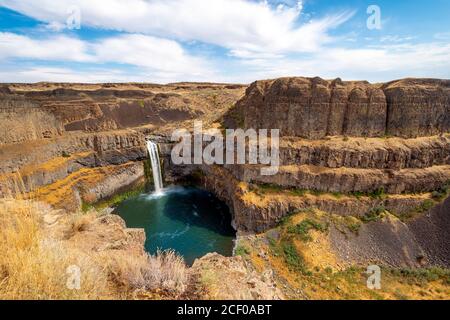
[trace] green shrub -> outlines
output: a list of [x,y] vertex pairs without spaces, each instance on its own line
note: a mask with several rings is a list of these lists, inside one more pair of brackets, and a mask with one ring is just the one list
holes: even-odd
[[419,214],[420,213],[426,212],[435,206],[435,202],[433,200],[429,199],[425,200],[424,200],[421,205],[416,208],[416,210]]
[[368,196],[372,198],[379,199],[383,198],[385,195],[384,188],[380,187],[382,188],[379,188],[369,193],[368,192]]
[[68,152],[64,150],[65,151],[62,151],[61,155],[63,156],[61,157],[67,158],[71,157],[70,153],[68,153]]
[[81,210],[84,214],[85,213],[91,210],[92,209],[94,209],[94,206],[91,204],[84,201],[82,201],[81,204]]
[[359,231],[361,227],[361,224],[359,223],[351,223],[347,225],[348,229],[352,232],[358,234]]
[[354,192],[349,193],[358,199],[365,195],[364,193],[359,191],[356,191]]
[[325,273],[329,274],[333,274],[333,269],[332,268],[328,266],[329,267],[327,267],[324,269]]
[[384,206],[378,206],[373,208],[366,214],[366,215],[361,218],[362,221],[367,223],[370,222],[378,221],[382,219],[386,210]]
[[436,201],[440,201],[442,200],[449,194],[450,190],[450,180],[443,185],[443,186],[432,192],[432,198],[436,200]]

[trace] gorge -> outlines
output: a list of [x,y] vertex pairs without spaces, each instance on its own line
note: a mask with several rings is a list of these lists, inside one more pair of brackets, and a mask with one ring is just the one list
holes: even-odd
[[[113,206],[128,228],[145,228],[146,237],[136,236],[137,242],[152,254],[158,247],[184,250],[179,244],[196,248],[185,255],[192,276],[207,289],[206,297],[225,298],[347,298],[353,295],[373,299],[380,295],[386,298],[395,298],[395,294],[415,296],[418,291],[402,283],[402,278],[431,273],[437,279],[424,283],[426,294],[433,297],[448,296],[447,271],[450,266],[450,81],[434,79],[404,79],[383,84],[296,77],[254,82],[250,85],[186,83],[164,85],[140,84],[5,84],[1,91],[0,196],[30,199],[44,203],[66,215],[95,207],[99,210]],[[206,129],[280,129],[280,166],[277,174],[264,176],[260,174],[262,165],[248,164],[173,164],[171,154],[174,144],[170,136],[176,128],[192,129],[194,120],[202,120]],[[370,264],[380,264],[386,271],[386,276],[395,290],[388,286],[379,294],[365,289],[363,276],[351,268],[364,268]],[[148,195],[141,191],[146,179],[154,182],[156,193]],[[125,200],[115,201],[116,194],[130,189],[139,191]],[[160,213],[149,221],[139,220],[148,211]],[[170,234],[161,233],[156,220],[169,227]],[[236,230],[236,247],[231,258],[234,234],[231,223]],[[165,239],[175,236],[182,240],[177,245]],[[192,245],[213,243],[213,249]],[[163,189],[163,184],[179,186]],[[416,270],[403,274],[398,270]],[[226,257],[208,253],[216,251]],[[338,282],[341,292],[334,290]],[[113,242],[110,246],[124,246]]]

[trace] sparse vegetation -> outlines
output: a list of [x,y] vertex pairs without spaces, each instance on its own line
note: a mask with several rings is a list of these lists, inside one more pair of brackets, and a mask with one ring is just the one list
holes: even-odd
[[359,234],[359,231],[361,227],[362,223],[361,219],[358,218],[353,216],[343,216],[332,214],[331,215],[331,220],[334,225],[341,233],[346,234],[348,230],[353,233],[355,234]]
[[74,235],[81,232],[88,231],[90,226],[92,222],[95,218],[95,214],[91,212],[90,214],[76,215],[74,216],[68,230],[67,230],[66,234],[66,238],[70,238]]
[[364,192],[358,191],[346,193],[338,192],[329,192],[311,189],[306,189],[291,187],[284,187],[279,185],[273,184],[269,184],[262,183],[258,184],[252,184],[250,190],[261,196],[272,193],[277,193],[275,194],[284,193],[290,195],[297,196],[301,197],[309,194],[316,196],[326,195],[330,195],[337,199],[339,199],[345,196],[351,196],[359,199],[363,197],[380,200],[386,198],[384,188],[379,188],[369,192]]
[[417,213],[421,213],[425,212],[429,210],[435,206],[435,202],[433,200],[429,199],[425,200],[424,200],[421,205],[416,208],[415,210]]
[[361,227],[361,223],[355,222],[353,223],[351,223],[347,224],[348,229],[352,232],[356,234],[358,234]]
[[443,281],[445,284],[450,285],[450,270],[437,267],[423,269],[397,269],[389,268],[387,271],[391,273],[392,275],[402,277],[407,280],[409,284],[422,284],[426,282],[439,281]]
[[[345,217],[333,215],[329,216],[314,209],[314,212],[293,214],[275,229],[266,233],[267,242],[255,241],[246,244],[251,252],[265,251],[264,245],[268,245],[270,258],[266,260],[254,254],[245,255],[245,259],[261,270],[268,268],[273,268],[281,279],[280,286],[288,289],[282,291],[291,299],[372,299],[376,300],[389,299],[446,299],[449,293],[450,273],[448,269],[435,268],[421,269],[398,269],[382,267],[382,290],[372,290],[367,288],[366,284],[367,276],[365,268],[354,266],[342,268],[338,265],[333,264],[333,260],[324,260],[329,251],[325,244],[322,253],[317,246],[325,243],[315,241],[323,241],[323,237],[318,234],[313,234],[314,241],[299,242],[296,233],[289,233],[288,230],[299,230],[302,236],[311,225],[307,220],[314,220],[316,228],[323,230],[324,222],[329,221],[337,225],[348,227],[354,224],[362,224],[361,220],[354,217]],[[372,211],[375,215],[382,214],[382,207]],[[276,231],[279,235],[278,239],[270,237]],[[323,264],[323,260],[331,264]],[[316,258],[311,257],[312,252]]]

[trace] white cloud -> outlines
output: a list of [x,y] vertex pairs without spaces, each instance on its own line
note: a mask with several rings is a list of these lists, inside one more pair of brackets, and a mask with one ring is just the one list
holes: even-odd
[[109,70],[83,71],[66,68],[48,67],[33,67],[29,68],[20,68],[12,70],[4,70],[0,71],[0,81],[7,82],[38,82],[43,81],[60,82],[98,83],[105,82],[127,82],[132,81],[130,78],[123,74]]
[[191,75],[181,75],[177,73],[172,73],[157,71],[148,72],[144,69],[139,71],[97,68],[81,68],[74,69],[66,67],[49,67],[37,65],[30,67],[21,67],[15,66],[11,68],[0,68],[0,82],[12,83],[17,82],[21,83],[44,82],[64,82],[87,83],[96,83],[115,82],[119,83],[134,82],[143,82],[162,83],[176,82],[182,79],[186,79],[186,81],[202,81],[206,80],[205,78]]
[[[74,38],[60,35],[44,39],[32,39],[26,36],[9,33],[0,33],[0,57],[9,60],[19,58],[57,62],[65,61],[95,63],[99,64],[108,63],[128,64],[141,68],[141,72],[159,79],[165,79],[172,82],[179,77],[193,79],[204,79],[212,76],[212,67],[202,60],[186,53],[184,49],[175,41],[142,35],[128,34],[107,38],[92,42],[84,41]],[[50,74],[52,79],[56,77]]]
[[82,41],[77,39],[59,35],[48,39],[37,40],[25,36],[7,32],[0,32],[0,57],[5,59],[9,57],[38,59],[49,60],[59,60],[66,61],[87,62],[92,61],[92,57],[87,52],[87,45]]
[[380,42],[384,43],[388,42],[395,43],[399,43],[413,40],[416,37],[410,36],[408,36],[402,37],[398,35],[385,35],[387,36],[383,36],[380,38]]
[[183,48],[175,41],[148,36],[135,34],[127,34],[116,37],[104,39],[92,45],[92,49],[95,55],[96,60],[100,62],[117,62],[129,64],[155,70],[181,74],[190,74],[197,76],[208,72],[208,67],[205,61],[187,54]]
[[339,77],[348,80],[386,81],[406,77],[427,77],[448,78],[450,67],[450,44],[445,44],[437,43],[388,45],[359,49],[329,48],[319,53],[301,58],[295,57],[275,59],[257,59],[242,61],[242,70],[247,70],[243,75],[243,79],[250,81],[254,79],[274,78],[282,76],[319,76],[329,79]]
[[194,40],[217,45],[230,49],[232,53],[246,52],[265,52],[275,53],[317,51],[323,44],[331,41],[328,31],[347,21],[354,13],[349,12],[339,13],[306,23],[298,26],[303,7],[302,1],[297,1],[296,5],[279,5],[275,7],[270,6],[267,1],[261,2],[242,0],[154,0],[150,1],[142,0],[61,0],[57,1],[49,0],[0,0],[0,4],[4,6],[53,25],[64,23],[68,16],[68,8],[75,5],[81,9],[81,26],[87,26],[118,30],[134,33],[142,33],[184,41]]

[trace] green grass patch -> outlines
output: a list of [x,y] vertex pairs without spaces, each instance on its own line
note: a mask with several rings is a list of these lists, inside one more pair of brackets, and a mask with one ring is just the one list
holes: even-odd
[[82,201],[81,204],[81,210],[84,214],[85,213],[91,210],[91,209],[95,209],[94,205],[86,202],[84,201]]
[[308,273],[307,272],[305,265],[304,258],[298,252],[295,246],[292,241],[284,241],[281,245],[284,260],[290,270],[296,272],[300,272],[304,274]]
[[259,191],[261,191],[263,193],[276,193],[281,192],[285,190],[286,189],[278,185],[272,184],[260,184],[259,187]]
[[312,240],[309,234],[310,229],[311,230],[315,230],[319,231],[324,232],[328,229],[328,225],[320,223],[314,220],[310,219],[306,219],[301,222],[293,226],[288,226],[287,230],[288,233],[298,235],[301,240],[305,242],[310,241]]
[[300,189],[296,188],[297,189],[290,189],[289,191],[292,195],[297,196],[304,196],[308,191],[304,189]]
[[235,255],[238,256],[245,256],[250,254],[250,250],[245,246],[241,245],[238,245],[235,249]]

